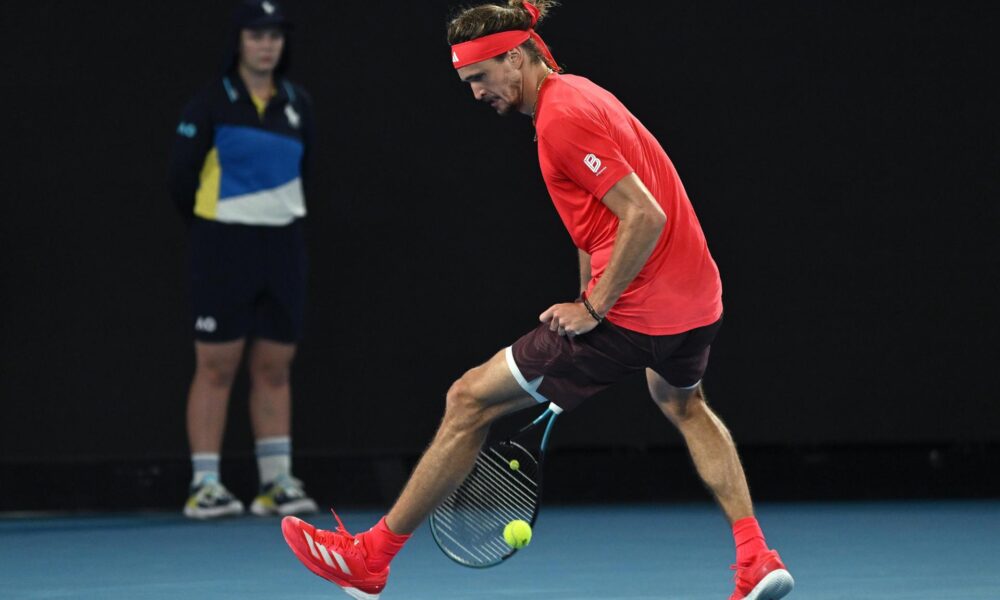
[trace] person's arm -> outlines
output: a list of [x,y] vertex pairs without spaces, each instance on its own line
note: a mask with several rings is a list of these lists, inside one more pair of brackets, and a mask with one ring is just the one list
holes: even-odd
[[608,312],[643,267],[654,249],[666,223],[667,217],[653,196],[639,178],[633,173],[623,178],[610,189],[601,201],[619,218],[619,225],[609,263],[600,279],[595,285],[588,299],[593,308],[602,317]]
[[200,183],[200,174],[205,162],[205,158],[214,143],[214,134],[207,104],[202,94],[184,108],[184,110],[176,129],[170,159],[167,183],[171,196],[180,215],[188,223],[193,217],[193,211],[196,193]]
[[[656,200],[637,176],[632,173],[619,180],[605,195],[601,201],[619,218],[619,225],[608,266],[587,299],[601,320],[641,270],[654,249],[666,223],[667,218]],[[551,330],[563,335],[579,335],[589,332],[599,323],[582,302],[555,304],[540,315],[540,321],[549,323]],[[583,264],[583,255],[581,251],[581,272]]]
[[[615,241],[606,267],[589,295],[582,297],[580,302],[554,305],[540,315],[540,319],[561,335],[580,335],[595,328],[641,270],[655,247],[666,221],[666,216],[655,199],[638,177],[622,152],[618,136],[612,134],[601,112],[589,106],[564,107],[538,129],[539,158],[544,172],[548,171],[550,177],[566,178],[590,194],[593,202],[601,201],[619,220]],[[584,269],[584,258],[581,253],[581,280],[585,271],[591,271],[590,256]]]
[[316,125],[314,117],[313,103],[310,95],[300,87],[296,86],[299,107],[302,113],[302,119],[303,155],[301,163],[301,177],[307,201],[310,197],[312,175],[315,171],[315,166],[317,153],[316,146]]
[[587,289],[591,276],[591,258],[589,254],[582,250],[579,250],[580,295],[582,295]]

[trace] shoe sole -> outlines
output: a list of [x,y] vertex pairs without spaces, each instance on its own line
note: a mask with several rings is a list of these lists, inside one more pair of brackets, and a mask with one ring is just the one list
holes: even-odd
[[234,517],[244,514],[244,506],[240,503],[220,507],[210,508],[202,508],[185,506],[183,513],[186,517],[199,520],[207,520],[226,517]]
[[338,586],[348,595],[358,600],[378,600],[381,594],[370,594],[356,588],[352,587],[347,583],[315,566],[305,553],[301,551],[292,540],[298,540],[301,533],[296,527],[289,522],[282,520],[282,533],[286,543],[300,562],[314,574]]
[[255,500],[252,504],[250,510],[255,516],[271,516],[275,515],[284,516],[289,516],[299,514],[310,514],[318,512],[318,507],[314,501],[310,499],[304,499],[287,503],[279,507],[269,507]]
[[779,569],[769,573],[757,584],[749,594],[745,596],[744,600],[778,600],[784,597],[791,592],[794,586],[794,580],[789,572],[783,569]]

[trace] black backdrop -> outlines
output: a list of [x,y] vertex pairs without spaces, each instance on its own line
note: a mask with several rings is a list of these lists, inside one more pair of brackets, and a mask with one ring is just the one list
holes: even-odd
[[[606,2],[567,0],[540,29],[562,64],[612,90],[659,137],[681,173],[723,274],[727,317],[706,380],[712,401],[744,447],[759,445],[981,443],[1000,442],[997,394],[998,181],[996,5],[929,2]],[[449,382],[531,327],[542,308],[575,295],[575,254],[540,181],[528,118],[498,118],[473,101],[450,67],[443,31],[452,2],[298,2],[287,6],[297,22],[292,75],[314,95],[320,127],[320,165],[308,203],[311,263],[308,328],[294,372],[296,449],[304,455],[416,454],[434,431]],[[185,457],[184,400],[193,365],[187,299],[185,232],[164,191],[166,160],[180,108],[217,70],[231,2],[78,2],[5,3],[3,201],[0,243],[0,457],[9,462]],[[637,378],[587,403],[560,425],[557,447],[678,445],[680,440],[656,414]],[[225,451],[251,454],[243,385],[234,400]]]

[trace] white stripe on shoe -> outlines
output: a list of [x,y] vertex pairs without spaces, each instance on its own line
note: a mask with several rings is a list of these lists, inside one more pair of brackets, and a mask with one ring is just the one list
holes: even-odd
[[303,531],[302,532],[304,535],[311,552],[315,558],[319,559],[320,557],[313,539],[307,532]]
[[330,567],[334,567],[335,566],[326,547],[320,544],[316,544],[319,550],[325,563]]
[[353,574],[343,557],[338,552],[329,550],[324,545],[316,543],[307,531],[302,531],[312,554],[316,559],[322,559],[330,568],[338,568],[347,575]]
[[352,575],[352,573],[348,566],[340,554],[335,551],[331,551],[339,566],[343,572],[347,575]]

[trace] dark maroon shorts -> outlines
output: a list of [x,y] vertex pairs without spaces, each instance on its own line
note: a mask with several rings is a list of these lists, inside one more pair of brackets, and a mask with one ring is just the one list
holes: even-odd
[[560,336],[544,324],[520,338],[506,352],[508,365],[521,386],[539,402],[553,402],[565,410],[574,408],[587,398],[632,374],[650,368],[662,376],[671,386],[690,389],[701,381],[707,366],[711,344],[723,322],[721,318],[715,323],[675,335],[652,336],[622,328],[605,320],[589,333],[571,338]]

